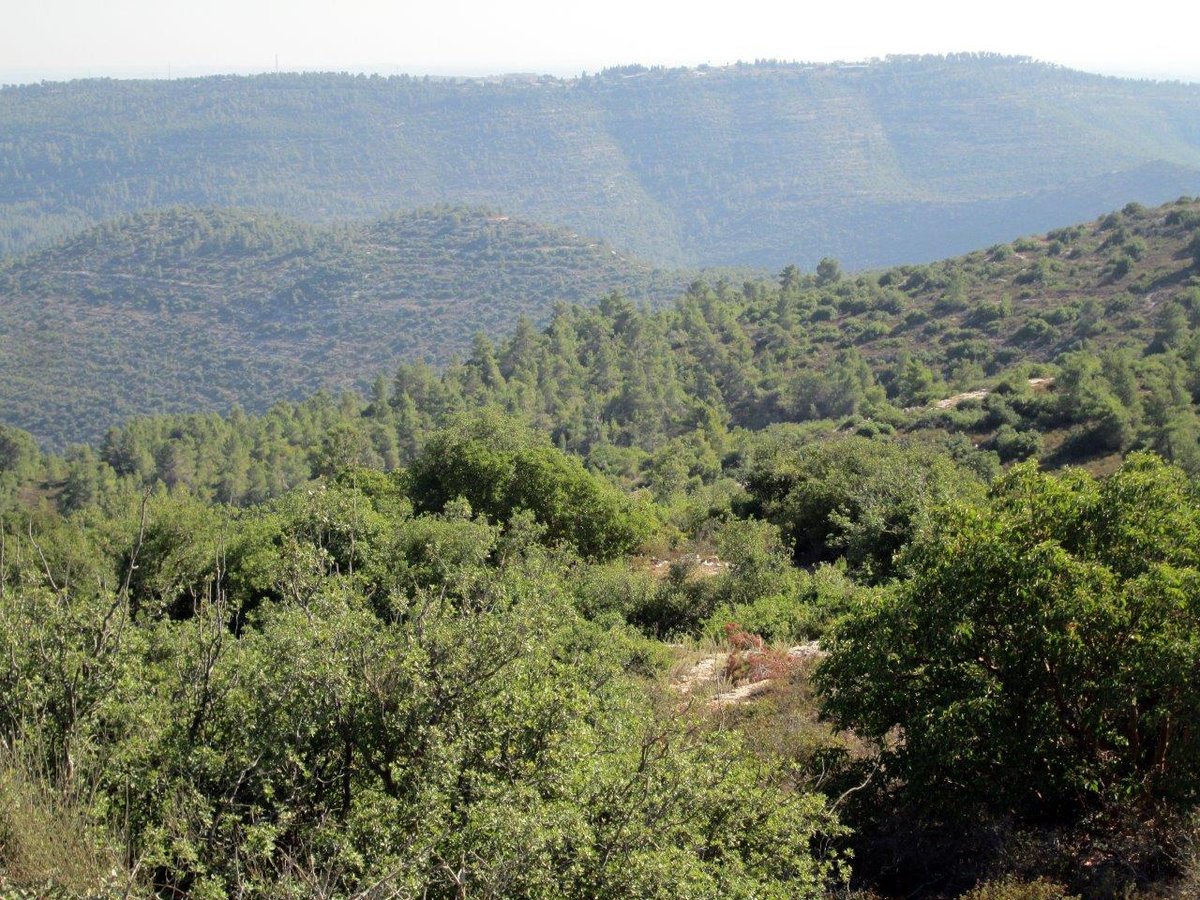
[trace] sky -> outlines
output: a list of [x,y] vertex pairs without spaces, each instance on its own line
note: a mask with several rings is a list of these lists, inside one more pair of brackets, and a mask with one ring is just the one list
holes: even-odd
[[1119,4],[1093,1],[1013,0],[986,4],[969,0],[820,0],[691,0],[687,2],[644,0],[424,0],[420,2],[371,0],[3,0],[4,26],[0,33],[0,84],[87,76],[176,77],[200,74],[322,70],[478,76],[522,71],[571,76],[615,65],[721,65],[741,60],[858,61],[894,54],[987,51],[1021,55],[1091,72],[1200,82],[1200,56],[1195,41],[1200,29],[1200,4],[1192,0],[1146,0]]

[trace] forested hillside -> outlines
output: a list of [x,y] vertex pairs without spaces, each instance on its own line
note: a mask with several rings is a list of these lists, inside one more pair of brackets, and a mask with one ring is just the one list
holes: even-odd
[[[695,281],[672,306],[641,309],[619,295],[556,308],[544,328],[522,318],[505,340],[476,336],[465,358],[440,372],[418,360],[379,375],[368,394],[324,392],[253,415],[243,411],[136,418],[58,456],[15,427],[0,425],[0,893],[22,896],[414,898],[814,898],[836,896],[1029,900],[1194,896],[1200,888],[1200,703],[1194,690],[1200,657],[1200,201],[1185,198],[1157,209],[1130,204],[1097,220],[940,262],[851,275],[826,258],[811,275],[789,266],[771,281]],[[59,248],[108,267],[144,259],[137,276],[162,280],[185,246],[191,274],[159,300],[186,315],[194,286],[226,270],[231,246],[300,267],[313,233],[242,215],[169,213],[132,220],[176,237],[112,255],[114,229]],[[338,232],[342,254],[395,224]],[[249,329],[262,309],[250,302],[229,315]]]
[[900,58],[868,65],[762,65],[667,70],[630,67],[578,79],[529,78],[458,80],[307,74],[149,82],[84,81],[0,89],[0,253],[20,251],[126,212],[176,205],[253,207],[316,222],[375,216],[442,203],[477,204],[591,233],[661,264],[782,266],[792,261],[810,268],[824,254],[855,268],[934,259],[1094,215],[1133,199],[1149,204],[1200,191],[1200,87],[1102,78],[1012,58],[962,56],[949,58]]
[[414,898],[818,898],[831,896],[1048,900],[1189,897],[1200,891],[1200,702],[1195,687],[1200,658],[1200,201],[1185,199],[1153,210],[1131,204],[1098,220],[935,264],[846,276],[834,261],[740,286],[696,281],[672,307],[641,310],[619,296],[558,308],[543,329],[524,319],[504,341],[477,336],[466,359],[439,372],[418,361],[379,376],[368,395],[322,393],[265,412],[140,417],[63,456],[43,452],[27,432],[0,426],[0,893],[22,896]]
[[663,301],[681,291],[685,279],[624,257],[606,245],[570,233],[476,210],[449,209],[394,216],[377,222],[321,228],[261,213],[177,210],[139,214],[100,227],[0,268],[0,420],[29,429],[54,444],[97,439],[109,424],[139,414],[229,408],[233,403],[260,410],[278,400],[299,398],[321,388],[363,387],[380,371],[404,359],[444,364],[468,351],[473,332],[507,333],[522,315],[541,325],[558,302],[590,301],[615,290],[647,303]]
[[[468,217],[450,255],[419,260],[425,249],[380,251],[397,223],[335,234],[273,229],[255,218],[177,214],[139,218],[110,235],[102,230],[8,269],[16,293],[0,312],[8,323],[0,365],[4,420],[54,442],[98,437],[131,414],[149,411],[196,412],[238,403],[253,412],[320,384],[349,386],[389,371],[370,402],[408,417],[395,436],[404,447],[455,410],[486,402],[526,415],[570,449],[588,452],[599,443],[653,450],[708,420],[754,429],[774,423],[834,419],[880,406],[867,398],[886,398],[882,421],[957,393],[985,388],[1024,366],[1061,362],[1074,350],[1133,354],[1118,367],[1125,373],[1148,347],[1155,361],[1186,362],[1198,305],[1195,280],[1200,203],[1185,199],[1157,209],[1131,205],[1086,225],[1066,227],[933,264],[848,275],[830,258],[808,275],[792,265],[770,280],[701,279],[670,307],[646,313],[618,294],[599,299],[605,283],[582,264],[600,263],[617,284],[666,285],[604,250],[569,243],[554,254],[526,243],[529,227]],[[566,269],[573,284],[595,285],[598,305],[557,307],[545,332],[526,320],[496,347],[490,337],[523,311],[545,320],[556,293],[528,294],[514,281],[511,312],[485,293],[504,281],[504,258],[539,263],[555,279]],[[460,308],[438,299],[408,303],[404,279],[442,265],[451,288],[476,301]],[[464,360],[441,375],[412,352],[462,347]],[[444,219],[418,217],[398,220],[411,233]],[[204,229],[224,222],[225,243],[204,238]],[[1128,404],[1139,406],[1128,383],[1118,389]],[[1064,434],[1049,428],[1052,450]]]

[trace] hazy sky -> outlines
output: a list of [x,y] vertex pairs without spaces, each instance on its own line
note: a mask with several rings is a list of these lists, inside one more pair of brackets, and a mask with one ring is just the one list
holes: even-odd
[[398,2],[368,0],[3,0],[4,26],[0,33],[0,82],[95,75],[150,76],[274,70],[318,69],[448,74],[481,74],[520,71],[571,74],[627,63],[679,65],[773,58],[813,61],[854,60],[900,53],[988,50],[1029,56],[1089,71],[1200,81],[1200,4],[1192,0],[1143,0],[1121,3],[1038,0],[1006,0],[986,4],[964,0],[894,0],[887,2],[776,0],[661,2],[654,0],[495,0],[426,0]]

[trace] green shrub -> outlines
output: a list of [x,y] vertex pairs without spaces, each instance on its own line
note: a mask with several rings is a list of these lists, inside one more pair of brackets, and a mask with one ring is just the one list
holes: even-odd
[[859,607],[836,630],[831,655],[817,673],[828,713],[838,725],[880,742],[898,731],[905,739],[883,750],[908,802],[946,814],[982,807],[997,813],[1046,815],[1135,798],[1187,805],[1200,799],[1200,699],[1193,685],[1200,612],[1200,497],[1183,472],[1148,454],[1137,454],[1105,482],[1074,470],[1056,478],[1023,463],[996,485],[985,509],[958,505],[933,516],[934,528],[905,557],[910,578]]
[[709,618],[704,628],[705,636],[720,640],[728,623],[736,623],[748,632],[759,636],[769,643],[792,642],[806,638],[817,629],[814,610],[799,598],[794,596],[774,595],[719,609]]
[[894,556],[921,527],[929,504],[937,499],[982,492],[982,486],[970,471],[958,465],[933,448],[893,439],[852,436],[803,447],[793,454],[783,453],[774,458],[757,460],[746,473],[746,484],[759,512],[779,526],[796,562],[830,561],[844,555],[853,571],[867,579],[884,580],[894,572]]
[[590,619],[602,619],[615,614],[623,620],[645,620],[648,611],[655,606],[661,586],[648,572],[631,571],[626,563],[613,563],[602,566],[591,566],[584,568],[574,586],[576,605],[582,615]]
[[1012,425],[1006,424],[1001,426],[993,440],[993,445],[1002,462],[1022,461],[1034,457],[1040,456],[1043,444],[1041,435],[1035,431],[1018,431]]
[[630,499],[605,479],[586,470],[581,461],[533,438],[517,421],[490,413],[461,421],[434,436],[409,469],[409,486],[414,504],[419,511],[439,511],[458,496],[466,499],[473,511],[505,524],[519,510],[528,510],[544,528],[545,539],[551,543],[566,542],[584,557],[609,560],[629,551],[649,534],[655,523],[648,509]]

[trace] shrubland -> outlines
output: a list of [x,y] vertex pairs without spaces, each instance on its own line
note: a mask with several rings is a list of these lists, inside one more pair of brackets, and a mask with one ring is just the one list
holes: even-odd
[[[58,457],[15,428],[0,431],[0,869],[5,889],[173,896],[781,897],[847,895],[1003,898],[1169,896],[1195,885],[1200,581],[1193,261],[1176,254],[1187,201],[1155,212],[1132,207],[1090,226],[975,257],[984,269],[1076,241],[1088,266],[1119,227],[1133,266],[1158,260],[1154,305],[1108,294],[1120,333],[1094,307],[1026,316],[986,298],[959,304],[934,273],[783,275],[776,286],[695,286],[671,309],[653,313],[610,295],[593,308],[562,308],[543,330],[526,323],[499,345],[480,337],[469,358],[440,372],[407,364],[364,396],[323,394],[264,413],[138,418]],[[850,338],[859,304],[903,277],[944,313],[903,327],[938,325],[953,337],[893,348]],[[1073,336],[1035,347],[1019,336],[1035,317]],[[979,370],[963,367],[962,341],[976,349]],[[811,312],[830,337],[795,323]]]
[[[588,565],[533,512],[487,519],[460,497],[436,512],[413,514],[403,484],[366,478],[362,487],[321,483],[240,514],[158,491],[119,515],[98,519],[83,515],[6,532],[1,632],[6,663],[0,681],[5,746],[36,762],[47,792],[86,792],[85,834],[119,835],[128,881],[168,895],[555,896],[815,896],[844,877],[843,863],[829,843],[843,833],[823,796],[798,784],[787,767],[749,753],[739,737],[675,715],[645,681],[659,664],[648,641],[618,620],[590,621],[577,611],[575,573]],[[12,808],[0,857],[10,878],[23,877],[27,843],[58,839],[31,833],[39,819]],[[59,877],[47,862],[39,876]]]

